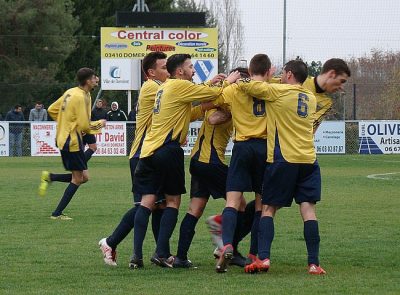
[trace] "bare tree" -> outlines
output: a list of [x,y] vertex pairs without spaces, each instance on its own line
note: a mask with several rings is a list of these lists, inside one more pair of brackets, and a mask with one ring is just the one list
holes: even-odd
[[206,12],[207,24],[210,27],[217,27],[218,29],[219,42],[218,47],[219,56],[218,60],[219,64],[219,72],[227,72],[237,66],[242,57],[243,49],[243,27],[240,18],[240,14],[238,8],[238,4],[237,0],[222,0],[218,1],[206,0],[176,0],[174,3],[175,8],[182,11],[202,11]]

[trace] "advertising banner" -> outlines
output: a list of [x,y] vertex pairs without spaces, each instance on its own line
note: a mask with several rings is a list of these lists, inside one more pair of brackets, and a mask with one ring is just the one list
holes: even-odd
[[400,121],[360,121],[359,124],[359,154],[400,154]]
[[0,122],[0,156],[9,156],[9,123],[7,122]]
[[93,155],[98,156],[126,156],[127,153],[126,148],[127,150],[126,122],[107,122],[105,127],[103,128],[101,133],[96,134],[97,148],[97,152]]
[[317,154],[345,154],[345,121],[323,121],[317,130],[314,139],[314,143]]
[[102,89],[107,90],[135,90],[137,85],[140,65],[141,64],[133,61],[142,60],[145,55],[154,51],[162,51],[169,56],[174,54],[183,53],[190,54],[196,73],[192,80],[196,83],[200,83],[208,80],[217,74],[218,70],[218,32],[216,28],[133,28],[101,27],[101,55]]
[[56,146],[56,122],[31,122],[31,156],[56,156],[60,154],[59,150]]

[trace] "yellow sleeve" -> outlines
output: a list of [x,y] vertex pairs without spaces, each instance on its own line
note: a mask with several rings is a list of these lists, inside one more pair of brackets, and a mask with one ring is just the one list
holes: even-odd
[[326,115],[331,109],[333,104],[331,98],[326,95],[322,94],[315,94],[317,102],[317,106],[318,110],[315,114],[315,117],[314,128],[318,127],[321,123]]
[[93,121],[89,123],[89,125],[90,131],[86,133],[91,134],[97,134],[101,133],[102,128],[102,124],[100,120],[96,121]]
[[192,106],[191,111],[191,116],[190,121],[192,122],[200,119],[203,118],[205,113],[202,108],[201,104],[196,106]]
[[204,84],[195,84],[189,81],[183,81],[183,84],[184,83],[180,89],[176,90],[179,91],[179,97],[181,97],[182,101],[185,102],[202,101],[206,101],[215,100],[219,94],[221,94],[223,89],[222,87],[208,86]]
[[62,103],[63,103],[63,99],[64,95],[58,99],[48,107],[47,112],[50,117],[55,121],[57,121],[58,115],[60,111]]
[[238,84],[239,89],[240,89],[249,95],[254,97],[260,99],[268,101],[275,101],[278,97],[278,93],[279,87],[277,87],[283,84],[270,84],[266,82],[260,81],[256,81],[245,79],[246,80],[241,80]]

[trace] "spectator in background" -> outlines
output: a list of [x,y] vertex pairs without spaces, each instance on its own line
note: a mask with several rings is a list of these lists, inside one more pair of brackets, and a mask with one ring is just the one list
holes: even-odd
[[128,117],[128,121],[136,121],[136,106],[129,112]]
[[111,109],[107,114],[107,121],[127,121],[127,117],[125,113],[121,110],[120,111],[118,103],[114,101],[114,102],[111,103]]
[[47,121],[47,112],[42,103],[38,101],[35,105],[35,108],[31,109],[30,112],[29,117],[29,121]]
[[22,139],[23,123],[19,123],[24,120],[24,116],[22,112],[22,106],[17,104],[14,108],[14,110],[10,110],[7,114],[5,118],[5,121],[14,121],[18,123],[10,123],[9,138],[9,155],[12,156],[22,156]]
[[95,121],[108,118],[107,117],[107,112],[104,107],[103,100],[104,99],[99,99],[96,101],[95,108],[92,110],[91,115],[91,120],[94,121]]

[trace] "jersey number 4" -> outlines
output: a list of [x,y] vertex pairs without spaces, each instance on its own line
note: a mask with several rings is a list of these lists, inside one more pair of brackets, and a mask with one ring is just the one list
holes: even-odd
[[153,111],[154,114],[158,114],[160,110],[161,101],[162,93],[163,95],[163,90],[161,90],[157,92],[154,106]]
[[307,101],[308,103],[309,99],[307,95],[303,93],[299,93],[298,98],[297,115],[303,118],[304,118],[308,116],[308,106]]
[[265,102],[266,101],[262,100],[256,98],[253,98],[253,114],[257,117],[261,117],[265,116],[266,112],[266,109]]

